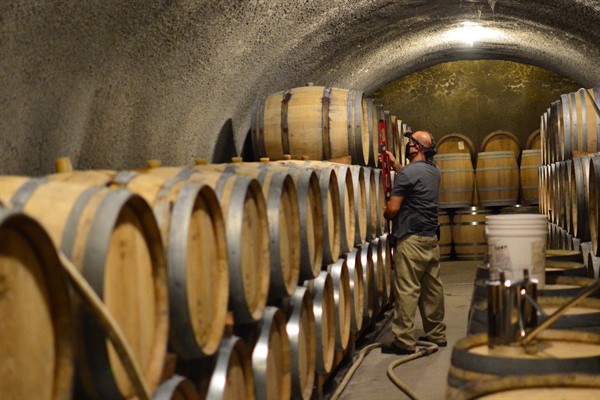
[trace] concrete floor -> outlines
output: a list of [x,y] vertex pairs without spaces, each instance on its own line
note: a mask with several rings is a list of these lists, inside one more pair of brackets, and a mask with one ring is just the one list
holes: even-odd
[[[448,346],[431,355],[414,360],[406,364],[401,365],[394,370],[397,377],[406,384],[417,395],[419,400],[439,400],[445,397],[447,375],[453,346],[455,342],[466,336],[467,320],[476,269],[480,262],[466,262],[453,261],[442,263],[441,276],[444,285],[445,307],[445,321],[447,325]],[[382,354],[380,349],[374,349],[367,355],[342,394],[341,399],[350,400],[396,400],[400,400],[409,398],[394,385],[387,376],[387,366],[399,357],[394,355]],[[391,323],[387,323],[375,339],[378,343],[392,340]],[[423,334],[421,319],[417,310],[416,327],[418,336]],[[325,393],[323,398],[329,398],[332,393]],[[343,371],[338,374],[343,376]],[[392,312],[388,310],[387,315]]]

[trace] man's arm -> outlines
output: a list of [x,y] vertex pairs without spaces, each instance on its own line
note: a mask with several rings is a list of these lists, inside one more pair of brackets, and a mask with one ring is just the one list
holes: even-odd
[[386,208],[384,212],[384,217],[387,219],[393,219],[401,208],[404,198],[404,196],[396,196],[392,195],[386,204]]

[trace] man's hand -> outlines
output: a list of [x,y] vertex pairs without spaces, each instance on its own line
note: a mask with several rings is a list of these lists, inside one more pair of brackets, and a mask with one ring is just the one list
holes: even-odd
[[396,159],[392,153],[388,150],[386,150],[386,153],[389,159],[391,168],[396,172],[398,172],[402,167],[401,163],[397,160]]

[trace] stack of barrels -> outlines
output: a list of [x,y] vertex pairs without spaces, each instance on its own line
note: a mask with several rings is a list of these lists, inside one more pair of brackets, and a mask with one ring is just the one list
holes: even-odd
[[[0,176],[1,288],[10,288],[9,302],[1,311],[0,347],[15,361],[14,374],[2,374],[0,390],[14,398],[55,397],[124,398],[158,396],[162,398],[311,398],[316,388],[393,301],[391,274],[392,252],[386,232],[382,172],[377,167],[377,119],[388,118],[391,126],[403,125],[359,92],[311,87],[288,91],[285,121],[276,122],[288,133],[287,150],[294,150],[293,137],[307,143],[317,135],[322,151],[333,158],[350,155],[364,165],[293,158],[283,153],[279,161],[242,162],[239,158],[227,164],[209,164],[199,159],[191,166],[165,167],[153,160],[140,170],[73,170],[66,159],[57,160],[58,173],[38,178],[15,176]],[[305,130],[305,124],[293,125],[298,112],[295,102],[306,89],[322,91],[322,97],[315,97],[313,107],[329,107],[326,131]],[[267,107],[269,99],[256,112],[265,128],[254,136],[265,139],[275,116]],[[72,292],[65,283],[64,266],[73,265],[82,287]],[[42,366],[28,381],[19,378],[32,358]],[[90,311],[81,295],[85,290],[105,314]],[[399,150],[398,130],[389,129],[389,149]],[[346,129],[345,148],[334,140],[338,129]],[[306,97],[297,106],[306,106]]]
[[578,249],[578,243],[590,242],[595,257],[599,256],[599,231],[600,161],[599,145],[600,141],[600,88],[596,87],[562,95],[541,117],[542,165],[539,169],[539,201],[541,212],[547,215],[550,225],[549,246],[553,248]]
[[[530,394],[532,390],[564,398],[583,398],[596,396],[600,387],[597,379],[600,342],[600,297],[597,290],[584,299],[572,304],[573,298],[598,283],[599,246],[598,242],[600,190],[600,87],[562,95],[542,116],[539,134],[540,166],[527,168],[538,172],[539,211],[548,218],[549,232],[545,263],[545,285],[538,288],[535,309],[541,308],[544,320],[551,320],[556,312],[562,313],[529,344],[490,345],[488,337],[488,281],[490,271],[482,266],[478,268],[468,321],[467,332],[468,336],[455,344],[448,376],[447,398],[478,398],[497,397],[516,398]],[[523,151],[521,158],[521,180],[522,196],[526,194],[523,173],[526,155]],[[525,328],[528,340],[533,328]],[[514,206],[511,212],[518,212]]]
[[[508,208],[518,212],[531,211],[538,201],[538,168],[540,164],[540,139],[539,130],[530,135],[527,145],[533,147],[522,151],[517,137],[512,132],[496,131],[486,135],[481,144],[481,151],[477,153],[475,145],[467,136],[456,133],[444,136],[438,143],[438,153],[434,158],[440,169],[442,175],[439,200],[441,235],[441,251],[443,259],[476,260],[482,259],[486,251],[485,226],[485,216]],[[522,204],[531,207],[521,208]]]

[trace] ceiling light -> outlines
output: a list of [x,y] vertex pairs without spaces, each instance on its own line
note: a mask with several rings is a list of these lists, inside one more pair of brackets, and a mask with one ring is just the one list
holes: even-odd
[[449,30],[443,36],[446,41],[457,41],[465,43],[471,46],[477,41],[497,39],[505,35],[499,31],[491,28],[487,28],[472,22],[464,22],[460,27]]

